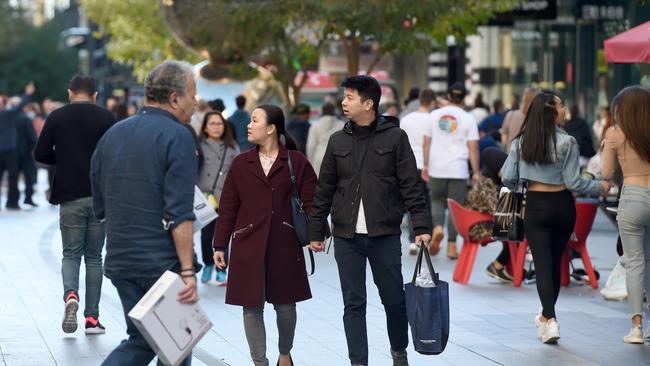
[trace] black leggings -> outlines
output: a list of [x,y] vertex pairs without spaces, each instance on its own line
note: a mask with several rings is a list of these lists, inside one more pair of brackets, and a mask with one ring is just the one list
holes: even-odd
[[536,274],[536,283],[539,297],[543,306],[542,315],[546,318],[555,318],[555,304],[559,294],[561,283],[561,259],[567,243],[570,238],[574,228],[576,216],[575,202],[573,196],[568,190],[558,192],[544,192],[528,191],[525,214],[524,227],[527,240],[532,253]]

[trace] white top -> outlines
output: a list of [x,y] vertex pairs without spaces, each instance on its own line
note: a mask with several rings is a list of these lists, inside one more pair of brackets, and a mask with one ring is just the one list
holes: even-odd
[[368,231],[366,221],[364,208],[362,199],[360,197],[360,202],[357,220],[356,224],[355,233],[360,234],[368,234]]
[[469,177],[468,161],[469,157],[469,152],[468,141],[479,141],[478,125],[473,116],[459,107],[454,105],[449,105],[442,108],[434,110],[431,114],[432,119],[427,130],[424,134],[432,138],[429,157],[429,176],[434,178],[465,179]]
[[418,171],[423,168],[423,145],[424,135],[427,129],[430,129],[432,118],[431,114],[426,112],[420,112],[416,111],[408,114],[400,121],[400,126],[407,134],[409,142],[414,153]]
[[485,119],[489,116],[489,111],[484,108],[480,107],[479,107],[472,109],[469,113],[473,116],[477,124],[479,124]]

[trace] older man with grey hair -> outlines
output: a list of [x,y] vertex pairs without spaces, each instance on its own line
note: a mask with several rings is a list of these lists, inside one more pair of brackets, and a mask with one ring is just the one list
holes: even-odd
[[[147,365],[156,355],[128,317],[128,313],[167,269],[180,274],[186,285],[177,295],[180,303],[193,303],[198,301],[195,273],[200,269],[192,244],[193,194],[197,171],[195,147],[191,134],[183,124],[189,122],[196,103],[196,84],[189,64],[176,61],[167,61],[152,69],[145,82],[146,105],[137,114],[118,123],[108,131],[100,141],[93,156],[91,170],[94,212],[97,217],[106,220],[107,241],[106,246],[105,273],[117,289],[124,310],[129,338],[121,343],[106,359],[102,365]],[[181,364],[190,365],[191,355]]]

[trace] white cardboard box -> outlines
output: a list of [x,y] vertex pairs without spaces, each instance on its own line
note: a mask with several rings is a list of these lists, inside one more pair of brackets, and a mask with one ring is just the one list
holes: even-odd
[[162,362],[168,365],[176,366],[183,361],[194,347],[213,325],[198,303],[194,304],[181,304],[177,299],[178,292],[184,287],[184,283],[179,275],[167,270],[128,314],[131,319]]

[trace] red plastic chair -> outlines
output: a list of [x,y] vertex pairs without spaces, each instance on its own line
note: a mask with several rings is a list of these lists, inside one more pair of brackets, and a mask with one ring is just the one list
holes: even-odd
[[592,228],[597,212],[597,205],[590,202],[576,202],[576,221],[574,229],[576,241],[570,240],[567,245],[562,257],[561,268],[561,282],[562,286],[568,286],[570,281],[569,254],[571,249],[576,250],[580,255],[586,272],[589,278],[589,282],[594,289],[598,289],[598,282],[587,250],[586,243],[589,234]]
[[[576,241],[569,241],[561,259],[561,282],[562,286],[568,286],[570,277],[569,264],[569,253],[570,249],[575,249],[580,255],[591,284],[593,288],[598,289],[598,283],[586,246],[586,241],[592,227],[597,211],[597,205],[590,202],[576,202],[576,222],[574,227],[574,231],[578,240]],[[518,244],[517,252],[514,269],[513,284],[516,287],[520,287],[523,281],[523,277],[525,261],[525,256],[528,245],[527,240]]]
[[[448,205],[452,219],[457,231],[464,239],[462,248],[454,270],[453,280],[462,284],[467,284],[470,278],[472,270],[479,246],[494,242],[491,238],[484,239],[478,242],[472,241],[469,234],[471,226],[479,222],[493,220],[493,215],[470,210],[465,208],[453,199],[448,199]],[[510,256],[514,258],[514,244],[509,244]]]

